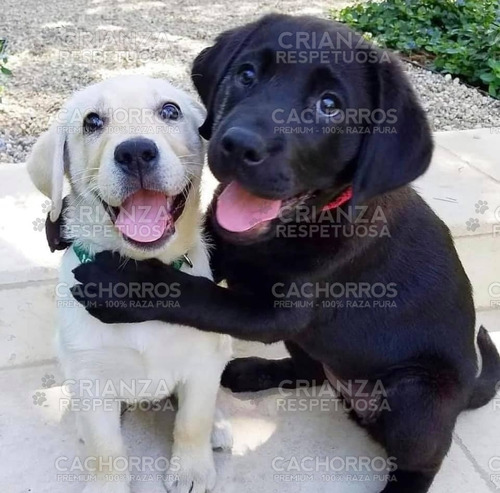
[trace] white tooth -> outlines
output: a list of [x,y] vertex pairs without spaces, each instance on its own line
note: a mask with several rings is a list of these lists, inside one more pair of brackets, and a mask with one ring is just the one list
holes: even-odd
[[174,198],[170,196],[168,196],[167,199],[167,207],[169,211],[171,210],[173,206]]

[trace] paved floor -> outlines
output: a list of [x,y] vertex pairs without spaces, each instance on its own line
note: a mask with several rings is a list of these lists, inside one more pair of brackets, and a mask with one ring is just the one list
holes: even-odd
[[[79,447],[71,414],[62,412],[60,404],[62,376],[55,363],[52,345],[54,318],[54,288],[59,255],[49,253],[39,226],[45,215],[45,199],[32,188],[21,165],[5,165],[0,168],[0,209],[3,215],[0,230],[0,393],[0,481],[2,493],[69,493],[81,491],[77,471],[67,471]],[[235,397],[221,390],[221,401],[234,427],[235,445],[232,453],[216,453],[219,480],[217,492],[254,493],[337,492],[376,493],[382,488],[385,471],[378,471],[386,458],[383,450],[369,440],[363,431],[347,419],[341,405],[327,392],[320,394],[268,392]],[[498,260],[500,217],[500,178],[498,174],[498,135],[490,130],[436,134],[437,147],[432,170],[416,186],[452,229],[461,255],[474,286],[479,317],[491,331],[496,343],[500,346],[500,267]],[[500,489],[500,395],[486,407],[460,416],[450,451],[432,489],[432,493],[487,493]],[[173,411],[168,409],[161,412],[125,412],[123,426],[130,455],[169,458]],[[271,358],[285,355],[282,345],[267,346],[237,343],[238,354],[268,354]],[[163,492],[161,484],[154,475],[140,477],[133,484],[133,492]],[[368,458],[371,471],[359,466],[361,458]]]

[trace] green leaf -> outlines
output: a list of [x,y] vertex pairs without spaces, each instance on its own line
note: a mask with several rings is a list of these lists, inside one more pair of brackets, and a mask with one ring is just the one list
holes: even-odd
[[12,71],[7,68],[3,66],[1,66],[0,69],[1,73],[5,74],[6,75],[12,75]]
[[403,52],[421,52],[433,55],[428,63],[438,71],[450,72],[467,82],[487,90],[495,97],[499,97],[500,87],[500,13],[498,0],[368,0],[368,1],[343,8],[337,15],[340,20],[362,32],[369,32],[373,34],[375,42]]

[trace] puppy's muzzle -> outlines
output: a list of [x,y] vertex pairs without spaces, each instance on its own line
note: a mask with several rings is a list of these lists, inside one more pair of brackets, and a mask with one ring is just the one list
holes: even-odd
[[133,177],[141,179],[149,173],[154,170],[158,163],[159,157],[159,151],[157,145],[152,140],[140,137],[126,140],[118,145],[115,149],[114,154],[114,158],[117,165],[124,173]]
[[268,155],[264,139],[256,133],[247,129],[239,127],[231,127],[226,131],[221,140],[221,150],[222,154],[225,158],[237,163],[242,163],[247,166],[254,166],[262,163]]

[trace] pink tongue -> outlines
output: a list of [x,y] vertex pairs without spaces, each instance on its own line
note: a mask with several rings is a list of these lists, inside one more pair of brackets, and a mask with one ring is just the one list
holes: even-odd
[[281,204],[281,200],[271,200],[260,198],[246,191],[237,183],[233,181],[228,185],[218,197],[216,213],[217,220],[220,226],[229,231],[236,232],[241,232],[246,231],[258,224],[276,218],[280,210]]
[[136,241],[145,243],[152,242],[160,238],[164,234],[171,217],[166,196],[162,193],[146,190],[140,190],[126,199],[122,205],[116,220],[115,225],[122,234]]

